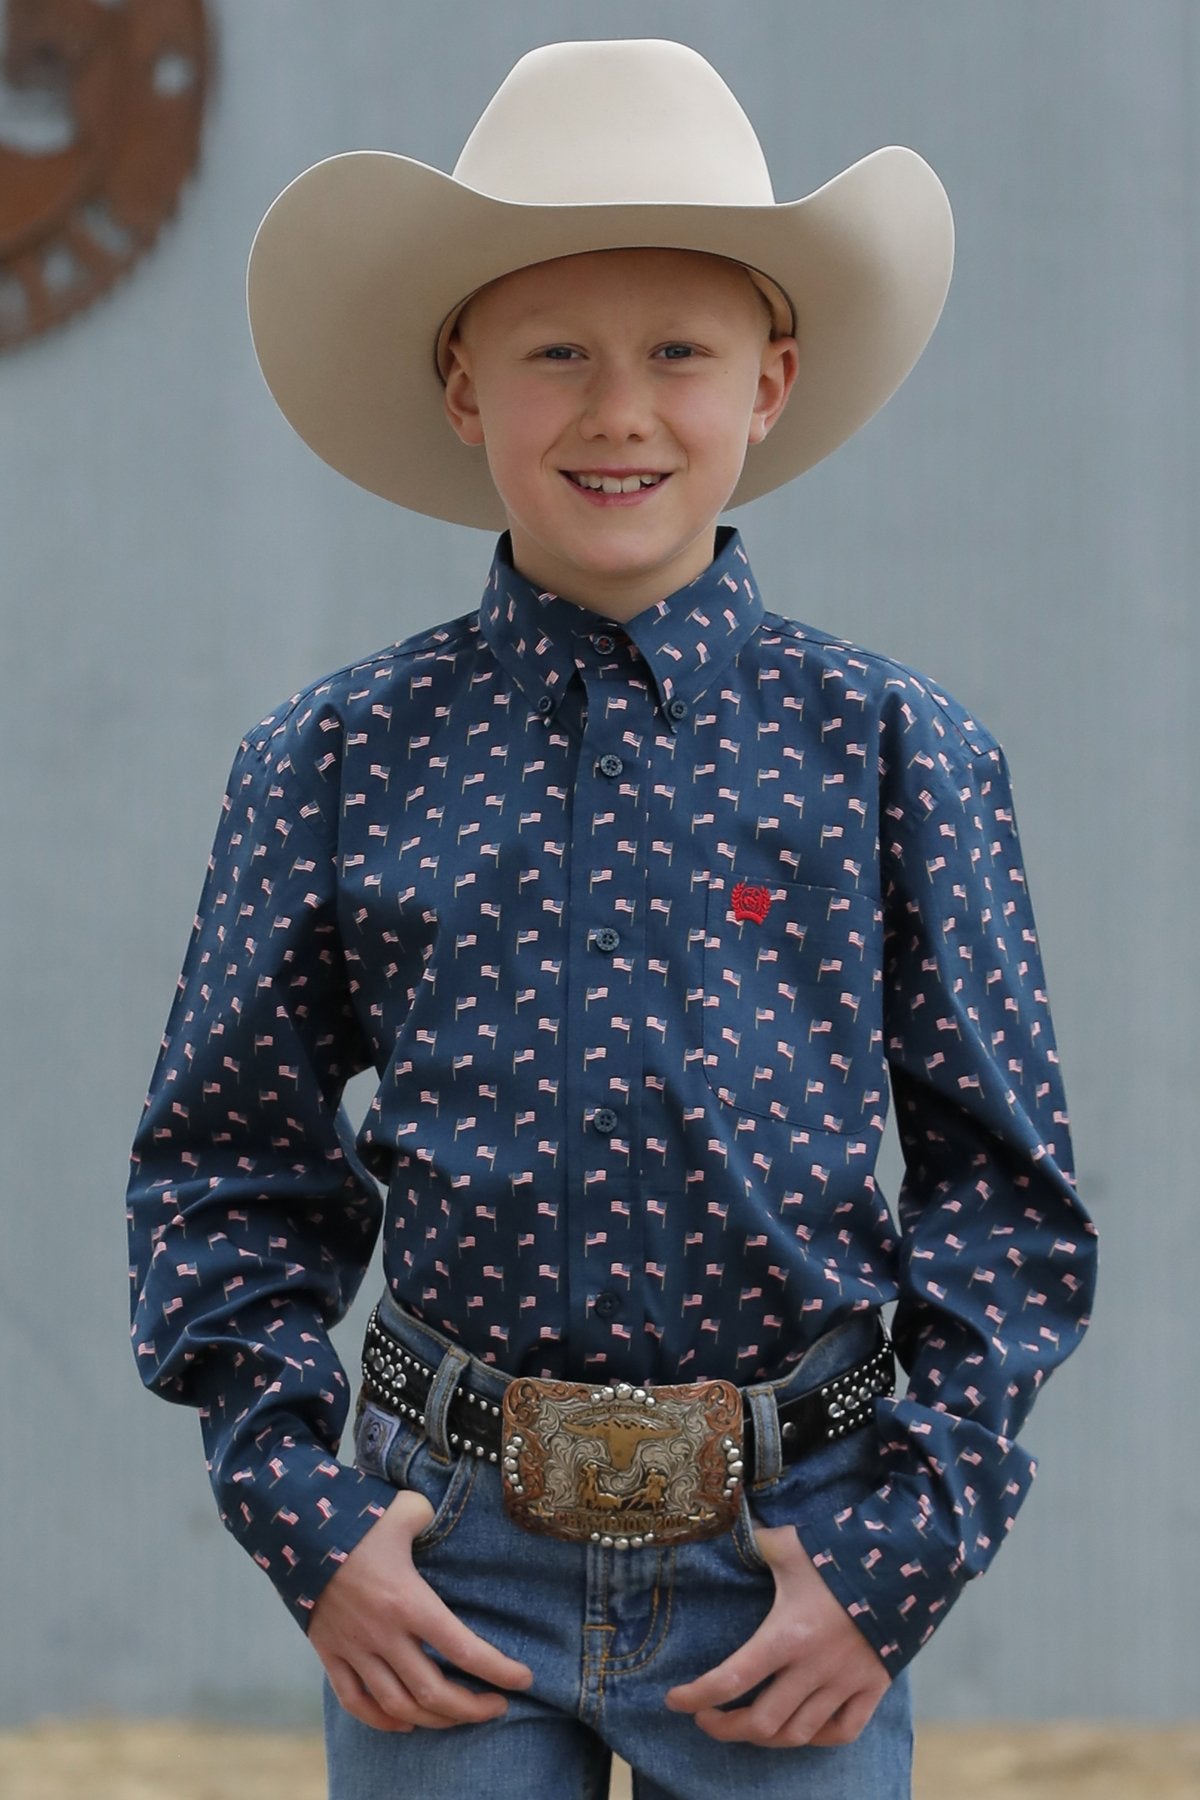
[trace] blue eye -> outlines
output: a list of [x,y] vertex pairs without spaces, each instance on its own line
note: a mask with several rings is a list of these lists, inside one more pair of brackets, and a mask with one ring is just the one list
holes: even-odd
[[685,343],[673,343],[663,346],[662,354],[668,360],[683,360],[689,358],[693,355],[693,347]]
[[546,348],[541,354],[546,358],[556,360],[566,360],[574,357],[576,353],[571,347],[563,345],[554,345]]

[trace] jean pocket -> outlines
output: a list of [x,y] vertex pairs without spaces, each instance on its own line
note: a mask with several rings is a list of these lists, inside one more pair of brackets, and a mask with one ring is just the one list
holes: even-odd
[[749,1551],[757,1566],[767,1566],[755,1539],[754,1528],[804,1524],[811,1519],[832,1515],[863,1502],[882,1485],[884,1475],[877,1434],[868,1426],[828,1445],[824,1445],[784,1467],[775,1479],[743,1489],[742,1500],[748,1523]]
[[861,1133],[881,1111],[887,1082],[882,1049],[882,912],[870,895],[788,882],[714,879],[708,891],[703,962],[703,1064],[706,1078],[720,1100],[740,1111],[840,1134]]
[[412,1541],[412,1551],[415,1556],[444,1542],[458,1523],[469,1500],[479,1463],[475,1457],[462,1452],[448,1460],[435,1456],[427,1440],[421,1435],[406,1458],[398,1486],[421,1494],[434,1508],[433,1518]]
[[756,1540],[755,1527],[763,1522],[756,1518],[751,1508],[744,1488],[739,1497],[738,1510],[732,1530],[732,1540],[735,1551],[743,1564],[752,1571],[760,1572],[769,1568]]
[[446,1458],[436,1456],[424,1432],[411,1422],[397,1418],[369,1402],[362,1407],[355,1429],[355,1466],[389,1481],[395,1488],[420,1493],[433,1508],[433,1517],[411,1542],[414,1555],[444,1541],[457,1523],[469,1497],[478,1464],[476,1458],[462,1453]]

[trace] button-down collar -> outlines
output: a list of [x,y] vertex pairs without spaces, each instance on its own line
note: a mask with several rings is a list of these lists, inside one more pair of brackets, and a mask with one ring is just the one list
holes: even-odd
[[674,731],[760,622],[764,608],[738,531],[724,526],[718,530],[716,558],[696,580],[621,622],[554,593],[541,591],[513,567],[509,534],[500,537],[480,609],[481,629],[493,651],[536,711],[551,721],[576,672],[627,673],[649,679],[668,727]]

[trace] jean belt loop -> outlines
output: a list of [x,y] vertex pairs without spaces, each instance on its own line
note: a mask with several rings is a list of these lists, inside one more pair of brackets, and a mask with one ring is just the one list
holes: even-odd
[[776,1480],[782,1471],[781,1442],[774,1384],[767,1383],[743,1389],[743,1401],[752,1421],[754,1436],[754,1466],[753,1475],[748,1485],[758,1488]]
[[449,1461],[453,1454],[447,1436],[448,1413],[458,1383],[470,1360],[468,1353],[457,1346],[448,1346],[436,1371],[424,1404],[424,1429],[432,1452],[441,1460]]

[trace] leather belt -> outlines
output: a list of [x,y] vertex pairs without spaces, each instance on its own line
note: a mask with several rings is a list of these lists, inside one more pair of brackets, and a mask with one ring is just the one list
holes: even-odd
[[[871,1422],[873,1398],[895,1393],[895,1356],[881,1317],[876,1313],[876,1344],[867,1356],[848,1369],[777,1405],[782,1462],[791,1463],[812,1450],[853,1433]],[[367,1399],[421,1427],[425,1423],[423,1409],[437,1369],[410,1352],[384,1325],[376,1308],[367,1325],[363,1354],[363,1394]],[[460,1379],[447,1414],[447,1436],[451,1449],[496,1463],[500,1462],[503,1403],[472,1388],[469,1367]],[[744,1410],[744,1446],[747,1480],[753,1481],[755,1447],[753,1411],[748,1405]],[[621,1382],[594,1385],[615,1399],[642,1398],[655,1389]]]

